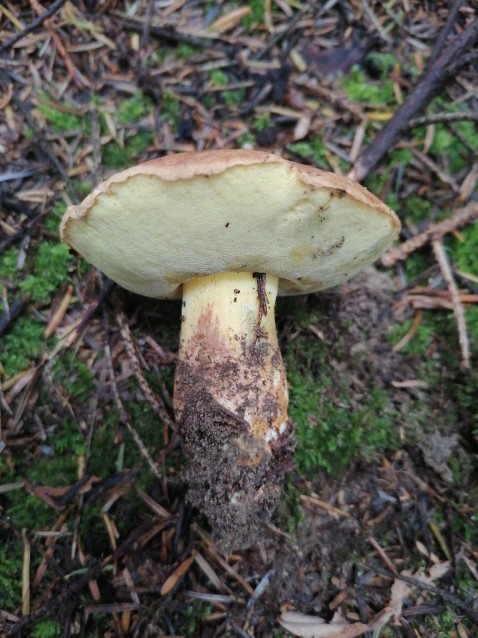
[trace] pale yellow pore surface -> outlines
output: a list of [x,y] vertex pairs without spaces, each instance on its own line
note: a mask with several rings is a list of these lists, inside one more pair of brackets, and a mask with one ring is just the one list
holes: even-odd
[[286,427],[288,397],[285,370],[280,353],[275,324],[274,310],[278,281],[274,276],[266,276],[264,290],[260,296],[256,279],[251,273],[222,273],[217,275],[192,279],[184,285],[181,329],[174,397],[175,413],[179,419],[190,397],[192,383],[196,392],[198,383],[222,406],[236,415],[250,426],[250,432],[267,442],[282,434]]
[[[97,195],[88,198],[88,206],[69,209],[62,227],[62,238],[88,260],[125,288],[143,295],[161,298],[173,298],[181,295],[181,284],[194,277],[227,271],[269,272],[279,278],[279,294],[295,294],[312,292],[336,285],[351,277],[380,256],[396,236],[399,225],[395,214],[364,189],[344,179],[263,154],[257,153],[247,158],[248,164],[230,165],[220,172],[182,177],[176,160],[174,176],[160,177],[150,167],[146,175],[137,167],[99,187]],[[255,163],[255,155],[267,159]]]

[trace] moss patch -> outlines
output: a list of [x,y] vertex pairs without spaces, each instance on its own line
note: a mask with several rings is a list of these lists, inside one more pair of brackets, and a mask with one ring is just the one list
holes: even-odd
[[297,442],[296,461],[299,471],[308,475],[319,469],[333,475],[340,474],[351,461],[359,458],[366,459],[378,450],[393,449],[398,444],[396,422],[397,415],[389,405],[388,395],[383,391],[370,387],[363,400],[358,404],[352,398],[350,392],[350,376],[346,371],[337,376],[328,367],[327,357],[323,348],[318,346],[312,335],[299,337],[293,352],[288,352],[285,357],[290,393],[290,415],[297,426]]
[[[244,88],[241,87],[236,89],[227,89],[225,88],[221,91],[215,93],[218,98],[223,101],[226,105],[231,106],[239,105],[244,100],[245,92]],[[217,88],[225,87],[232,82],[231,80],[224,71],[218,69],[210,72],[210,78],[212,85]]]
[[176,126],[180,116],[180,104],[177,98],[175,98],[171,93],[166,93],[162,101],[160,115],[160,120],[170,122]]
[[21,542],[12,542],[10,543],[0,544],[0,573],[1,609],[13,611],[21,607],[22,597],[22,556],[23,552]]
[[74,351],[63,351],[55,358],[52,368],[52,380],[55,385],[62,386],[64,394],[69,398],[73,398],[83,403],[87,401],[94,389],[95,385],[93,374],[89,367],[78,356]]
[[124,168],[130,165],[137,156],[145,152],[152,143],[154,138],[152,132],[141,131],[126,140],[123,148],[116,142],[110,142],[102,147],[102,162],[108,168],[113,169]]
[[[396,103],[392,80],[386,77],[386,72],[387,65],[384,63],[381,67],[381,72],[382,78],[378,81],[374,81],[369,77],[367,77],[364,71],[358,66],[353,66],[349,73],[342,78],[341,84],[350,102],[361,102],[376,105],[395,105]],[[377,55],[374,59],[380,59]]]
[[312,138],[311,140],[298,142],[287,145],[288,149],[306,159],[312,160],[321,166],[328,167],[327,155],[328,151],[322,140],[321,136],[319,135]]
[[87,120],[77,115],[62,111],[49,104],[42,103],[37,106],[39,111],[56,132],[67,132],[75,130],[87,130]]
[[118,124],[123,125],[131,124],[135,123],[151,112],[153,107],[151,99],[146,96],[141,92],[137,91],[128,99],[123,101],[119,106],[117,116],[117,120]]
[[26,369],[32,364],[34,359],[42,353],[45,347],[46,343],[43,337],[44,326],[38,319],[28,316],[22,316],[16,320],[11,331],[2,338],[1,355],[2,365],[7,376],[12,376]]
[[65,244],[45,241],[39,244],[37,254],[35,258],[29,274],[20,284],[20,290],[34,302],[45,304],[49,302],[60,285],[68,282],[69,278],[68,274],[73,260],[68,248]]

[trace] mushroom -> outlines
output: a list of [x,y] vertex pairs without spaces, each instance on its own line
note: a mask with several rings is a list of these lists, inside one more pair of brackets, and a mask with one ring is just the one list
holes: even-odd
[[251,546],[277,506],[284,471],[290,467],[293,454],[293,427],[287,416],[288,395],[285,371],[279,348],[274,316],[275,296],[310,293],[341,284],[377,259],[398,234],[399,222],[394,212],[367,190],[346,178],[282,159],[272,154],[245,150],[220,150],[175,154],[119,172],[98,186],[80,205],[68,208],[61,225],[61,238],[117,283],[135,293],[161,299],[182,298],[181,332],[174,393],[174,406],[188,460],[189,499],[210,518],[218,547],[228,551]]

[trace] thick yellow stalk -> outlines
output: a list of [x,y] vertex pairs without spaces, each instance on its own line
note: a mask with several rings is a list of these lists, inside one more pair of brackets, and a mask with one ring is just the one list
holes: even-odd
[[183,305],[178,367],[176,375],[175,402],[176,415],[180,418],[191,390],[197,393],[198,384],[223,407],[248,424],[252,435],[267,442],[277,437],[278,433],[283,432],[287,421],[287,387],[284,367],[278,344],[274,314],[274,307],[278,285],[278,277],[238,273],[225,273],[192,279],[185,283],[183,289]]

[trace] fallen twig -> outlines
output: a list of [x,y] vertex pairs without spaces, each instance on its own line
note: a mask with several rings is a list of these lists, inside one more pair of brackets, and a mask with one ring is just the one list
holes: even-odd
[[423,314],[421,309],[418,309],[414,319],[410,328],[406,334],[392,347],[392,352],[398,352],[404,348],[413,338],[422,320]]
[[[149,34],[157,38],[176,43],[187,44],[194,47],[205,47],[218,48],[224,52],[233,54],[235,47],[219,38],[200,35],[196,35],[179,31],[172,24],[161,26],[149,24]],[[143,21],[114,10],[113,14],[122,19],[124,28],[143,34],[145,26]]]
[[461,363],[462,370],[470,368],[470,350],[468,336],[467,332],[463,306],[460,299],[460,294],[456,283],[453,274],[450,264],[442,243],[440,239],[433,239],[432,246],[435,256],[440,267],[441,272],[450,292],[454,312],[456,320],[462,356]]
[[412,237],[395,248],[390,249],[382,258],[381,263],[388,267],[395,265],[398,261],[403,261],[411,254],[433,240],[438,240],[442,237],[464,226],[478,216],[478,202],[473,202],[465,207],[455,211],[452,216],[441,222],[432,224],[424,231]]
[[443,49],[443,47],[455,21],[462,4],[463,4],[463,0],[455,0],[448,14],[446,21],[434,43],[425,71],[426,73],[433,64]]
[[371,566],[362,565],[363,568],[369,569],[379,574],[396,580],[400,580],[415,587],[429,592],[447,601],[465,613],[473,622],[478,623],[478,615],[471,606],[462,601],[457,595],[415,577],[406,575],[402,573],[396,574],[385,569],[379,567],[375,565]]
[[478,113],[469,111],[462,111],[464,112],[448,113],[440,113],[414,118],[408,123],[408,128],[414,128],[420,126],[426,126],[439,123],[452,123],[462,121],[478,121]]

